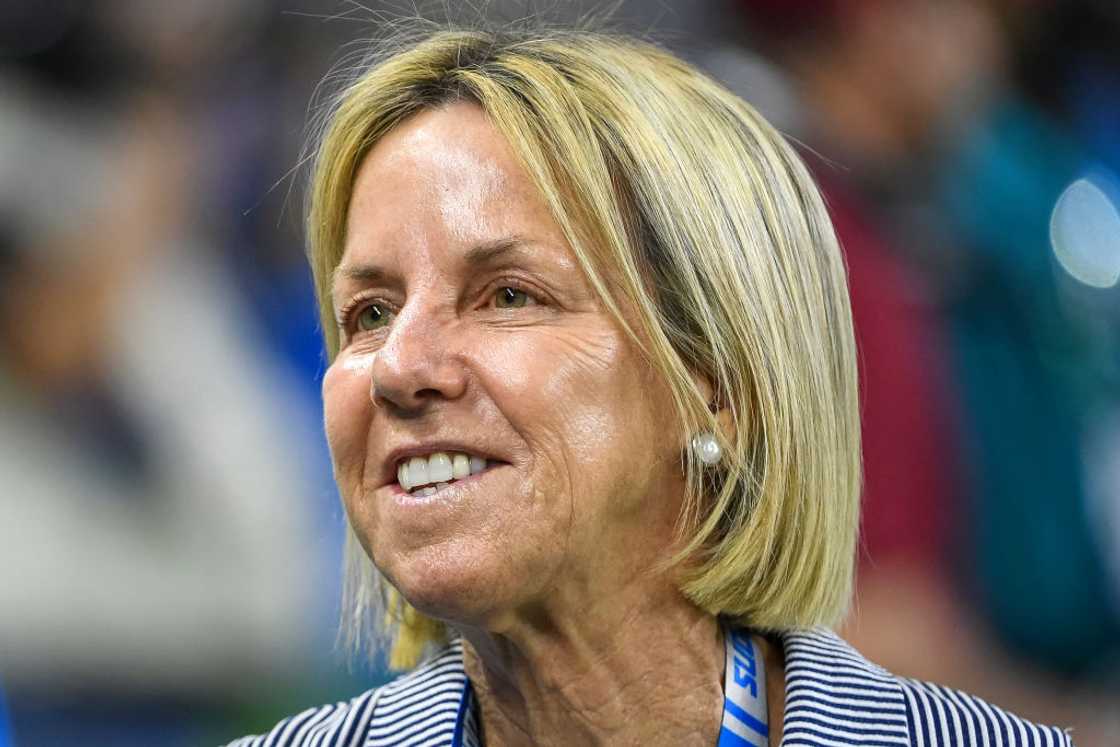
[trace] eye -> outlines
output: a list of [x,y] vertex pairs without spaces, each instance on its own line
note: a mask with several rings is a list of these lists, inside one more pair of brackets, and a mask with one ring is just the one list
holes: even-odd
[[363,308],[355,315],[354,324],[357,331],[362,332],[373,331],[386,325],[389,320],[389,313],[378,304],[369,304]]
[[494,297],[495,306],[498,308],[520,308],[535,303],[534,299],[525,292],[516,288],[507,286],[497,290]]

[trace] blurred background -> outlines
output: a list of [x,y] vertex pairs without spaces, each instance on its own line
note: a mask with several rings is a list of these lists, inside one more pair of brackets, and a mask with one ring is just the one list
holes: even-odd
[[[319,382],[324,362],[300,228],[304,176],[299,164],[312,95],[326,74],[415,4],[308,0],[94,0],[0,1],[0,747],[61,744],[196,745],[264,731],[286,714],[372,688],[386,675],[349,666],[334,648],[342,521],[320,424]],[[1120,2],[1113,0],[625,0],[613,4],[611,27],[651,37],[713,73],[795,140],[826,193],[848,262],[862,368],[866,481],[858,596],[843,634],[868,656],[894,671],[971,691],[1034,720],[1069,726],[1080,747],[1120,745],[1120,66]],[[575,19],[599,3],[441,2],[443,16]]]

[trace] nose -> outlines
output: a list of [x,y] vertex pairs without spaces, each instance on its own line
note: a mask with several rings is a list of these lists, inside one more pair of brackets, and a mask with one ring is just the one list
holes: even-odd
[[375,358],[371,371],[371,400],[376,407],[387,409],[401,417],[421,417],[440,401],[454,400],[462,396],[466,389],[466,371],[456,359],[451,346],[453,320],[415,305],[405,307],[393,322],[387,339]]

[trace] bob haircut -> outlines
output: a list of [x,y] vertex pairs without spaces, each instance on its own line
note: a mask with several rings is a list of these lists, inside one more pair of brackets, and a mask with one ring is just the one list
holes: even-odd
[[[416,112],[463,100],[478,105],[507,140],[545,200],[600,301],[668,385],[679,418],[681,443],[700,429],[718,433],[724,457],[716,469],[702,466],[688,448],[682,458],[688,487],[678,526],[679,552],[665,560],[685,595],[701,608],[739,624],[771,631],[836,624],[846,611],[851,591],[858,524],[861,457],[855,348],[843,259],[822,199],[808,171],[791,146],[749,105],[691,66],[648,42],[585,30],[430,30],[388,43],[332,100],[318,129],[308,204],[309,251],[330,360],[340,347],[329,293],[332,273],[340,262],[353,183],[362,159],[383,136]],[[388,651],[391,668],[409,668],[449,634],[444,624],[418,613],[378,574],[350,527],[345,554],[341,640],[354,650]],[[697,377],[710,383],[715,395],[708,397]],[[715,411],[726,412],[721,431]]]

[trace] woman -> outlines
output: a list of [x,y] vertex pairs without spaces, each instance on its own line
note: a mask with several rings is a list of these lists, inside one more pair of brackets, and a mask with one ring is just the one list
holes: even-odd
[[1069,744],[1063,731],[1032,726],[968,696],[895,678],[867,662],[824,627],[838,622],[849,599],[857,530],[860,452],[855,355],[842,259],[819,195],[792,149],[747,105],[676,58],[644,43],[581,32],[440,32],[398,48],[346,87],[325,125],[315,162],[309,212],[310,248],[331,362],[323,383],[327,434],[351,530],[343,624],[350,643],[375,650],[385,641],[392,667],[418,670],[345,703],[310,710],[243,744],[964,744]]

